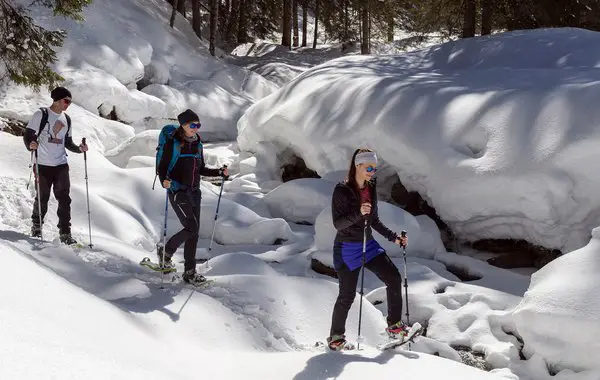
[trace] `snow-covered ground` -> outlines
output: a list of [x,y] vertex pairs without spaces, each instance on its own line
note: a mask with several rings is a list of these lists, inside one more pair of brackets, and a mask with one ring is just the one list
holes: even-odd
[[[329,207],[334,184],[344,177],[350,151],[361,142],[373,146],[386,161],[386,172],[397,170],[404,183],[426,195],[463,236],[502,235],[511,223],[511,236],[523,236],[566,248],[587,245],[594,221],[594,166],[581,164],[592,156],[593,130],[583,113],[594,100],[594,83],[584,85],[576,81],[594,77],[595,51],[585,44],[594,43],[596,35],[571,30],[543,31],[464,41],[402,56],[343,58],[311,69],[311,55],[322,52],[295,51],[302,74],[288,84],[295,74],[273,73],[271,82],[260,75],[213,59],[179,14],[175,30],[168,27],[169,6],[163,0],[96,1],[86,11],[86,22],[80,25],[54,19],[40,9],[33,14],[44,25],[65,26],[70,33],[58,66],[74,94],[74,103],[70,108],[75,142],[86,136],[91,147],[87,160],[93,248],[71,249],[57,244],[56,201],[52,196],[44,229],[45,243],[28,237],[34,189],[28,186],[30,157],[20,138],[0,131],[0,247],[5,267],[0,294],[0,378],[121,379],[208,378],[321,379],[408,378],[413,379],[598,380],[600,371],[593,359],[600,307],[592,301],[598,244],[596,237],[584,248],[564,256],[530,277],[490,266],[481,260],[445,251],[436,224],[426,216],[414,216],[387,202],[380,202],[381,220],[395,230],[407,229],[410,240],[405,267],[400,248],[383,242],[402,274],[407,270],[410,320],[427,326],[427,333],[410,346],[384,353],[375,346],[385,341],[385,287],[369,271],[365,275],[361,351],[332,353],[314,345],[327,337],[338,281],[311,269],[312,259],[331,266],[333,232]],[[166,193],[161,187],[152,188],[157,130],[179,111],[190,106],[202,116],[204,137],[237,137],[237,119],[256,102],[239,123],[239,140],[206,144],[205,155],[209,166],[229,165],[233,177],[224,185],[212,252],[208,252],[220,187],[204,180],[198,259],[209,259],[197,268],[215,283],[196,292],[175,282],[160,290],[160,276],[138,265],[161,237]],[[70,154],[73,235],[81,242],[89,243],[84,156]],[[48,105],[48,95],[13,86],[0,87],[0,117],[26,121],[38,106]],[[324,177],[281,182],[279,167],[295,151]],[[541,93],[549,103],[530,129],[516,116]],[[507,54],[531,49],[532,40],[553,44],[554,56],[543,48],[528,67]],[[346,322],[348,339],[357,341],[359,294]],[[461,363],[464,349],[480,355],[488,372]],[[480,96],[498,101],[476,123],[467,119],[481,111]],[[484,140],[487,145],[480,158],[465,157],[465,146],[476,147]],[[168,210],[168,235],[181,228],[173,212]],[[102,118],[114,108],[122,123]],[[153,83],[138,92],[135,84],[143,78]],[[182,248],[175,255],[177,270],[182,271]],[[565,343],[574,349],[567,356],[559,353]],[[521,181],[509,188],[506,179]],[[473,280],[461,281],[458,274],[467,275]],[[510,82],[499,72],[512,74]]]

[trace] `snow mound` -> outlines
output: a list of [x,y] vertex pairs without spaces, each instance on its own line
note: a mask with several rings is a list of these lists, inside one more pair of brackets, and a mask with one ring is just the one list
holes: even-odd
[[[152,182],[155,176],[154,166],[130,169],[123,169],[113,165],[96,151],[90,150],[87,155],[90,208],[93,235],[120,240],[152,250],[155,244],[160,238],[164,216],[165,190],[158,185],[152,191]],[[29,154],[23,147],[21,138],[0,131],[0,162],[12,162],[0,178],[4,208],[0,210],[0,223],[5,223],[22,232],[29,231],[31,207],[35,196],[34,186],[26,187],[29,174]],[[214,239],[218,244],[271,244],[276,241],[294,241],[296,237],[285,220],[263,218],[244,206],[223,198],[221,201]],[[88,232],[88,219],[83,155],[72,154],[69,161],[71,181],[72,215],[73,233],[86,236]],[[217,187],[201,181],[203,195],[199,233],[201,238],[211,238],[218,197]],[[49,209],[44,226],[44,233],[57,233],[56,199],[50,197]],[[169,207],[167,229],[170,236],[182,228],[174,212]]]
[[532,275],[530,286],[521,302],[513,312],[516,326],[524,342],[526,355],[531,356],[535,354],[544,358],[549,365],[556,369],[570,369],[576,371],[591,369],[600,370],[600,365],[597,360],[600,355],[600,343],[597,338],[600,334],[600,300],[597,294],[600,283],[597,272],[600,265],[600,229],[596,228],[589,244],[578,250],[569,253],[553,261]]
[[210,133],[217,139],[233,139],[237,135],[236,122],[250,104],[247,100],[240,96],[232,95],[213,82],[206,80],[196,80],[187,82],[183,85],[175,85],[169,86],[158,84],[153,84],[144,88],[142,92],[160,99],[165,103],[167,108],[166,117],[176,118],[179,113],[188,108],[194,110],[199,116],[202,126],[202,131]]
[[[100,108],[104,115],[113,110],[119,119],[128,123],[141,122],[145,117],[161,118],[173,116],[174,112],[190,107],[207,113],[206,125],[212,125],[212,129],[234,131],[239,114],[253,102],[273,92],[278,86],[254,72],[219,61],[209,54],[207,45],[195,35],[190,23],[177,13],[174,29],[169,26],[171,8],[169,4],[159,0],[127,0],[121,1],[97,0],[84,9],[85,22],[80,24],[70,19],[52,17],[51,10],[40,6],[33,7],[31,14],[40,26],[52,29],[61,28],[69,32],[64,45],[58,52],[57,70],[65,79],[65,85],[72,90],[73,101],[95,114]],[[187,101],[173,103],[174,96],[167,92],[155,93],[146,89],[150,86],[173,86],[171,90]],[[206,95],[193,95],[194,90]]]
[[277,275],[276,271],[262,260],[246,252],[238,252],[234,253],[229,253],[218,256],[209,260],[206,274],[211,276],[239,274],[248,275]]
[[263,200],[267,205],[272,216],[283,218],[290,222],[305,222],[314,224],[320,212],[329,205],[331,204],[331,198],[335,185],[329,182],[320,179],[304,178],[286,182],[276,188],[264,196]]
[[[360,145],[374,148],[385,163],[393,166],[408,191],[418,191],[462,239],[472,241],[485,238],[519,238],[547,247],[568,251],[585,245],[600,213],[600,174],[589,162],[597,161],[600,132],[596,126],[600,113],[600,71],[596,68],[600,58],[600,33],[574,29],[552,29],[504,33],[486,37],[461,40],[396,56],[356,56],[336,59],[306,71],[286,86],[250,107],[238,123],[238,146],[245,152],[259,152],[261,143],[271,142],[281,151],[292,150],[302,157],[310,168],[321,174],[346,169],[353,150]],[[518,52],[528,52],[532,60],[519,59]]]

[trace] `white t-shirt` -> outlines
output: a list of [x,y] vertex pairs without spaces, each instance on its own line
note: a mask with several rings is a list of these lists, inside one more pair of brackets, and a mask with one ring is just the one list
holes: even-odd
[[[48,121],[41,134],[38,138],[38,164],[49,166],[56,166],[68,163],[67,160],[65,145],[65,139],[67,135],[68,124],[65,113],[57,114],[47,107],[48,113]],[[42,117],[42,111],[38,109],[34,114],[28,123],[27,128],[32,129],[38,136],[40,124]],[[68,136],[72,136],[72,132],[70,129]]]

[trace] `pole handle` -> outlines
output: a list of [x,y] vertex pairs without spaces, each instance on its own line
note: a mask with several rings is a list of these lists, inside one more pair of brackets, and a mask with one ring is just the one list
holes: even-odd
[[[82,138],[82,143],[80,144],[84,145],[88,145],[86,143],[86,138],[84,138],[86,137]],[[84,151],[83,153],[84,155],[84,160],[87,160],[87,152]]]

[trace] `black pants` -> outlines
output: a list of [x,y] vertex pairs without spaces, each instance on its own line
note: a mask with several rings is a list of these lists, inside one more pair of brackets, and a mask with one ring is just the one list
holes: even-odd
[[34,204],[32,215],[32,222],[35,229],[41,228],[38,204],[38,197],[41,201],[41,215],[42,223],[47,212],[51,189],[52,188],[56,199],[58,203],[57,215],[59,220],[57,226],[61,235],[70,233],[71,207],[70,188],[69,167],[67,163],[59,166],[52,166],[38,165],[39,169],[39,175],[34,172],[39,183],[40,195],[37,194],[37,184],[36,187],[36,198]]
[[183,227],[184,228],[171,237],[166,243],[165,252],[167,256],[171,257],[181,244],[185,242],[184,249],[184,269],[187,270],[195,269],[196,263],[195,259],[197,243],[199,235],[201,200],[201,192],[198,190],[184,190],[173,193],[169,192],[169,199],[171,204]]
[[[387,255],[384,253],[377,256],[364,265],[371,271],[386,285],[388,307],[387,324],[391,325],[401,320],[402,309],[403,305],[402,294],[402,279],[397,268]],[[344,264],[339,271],[337,271],[339,282],[339,293],[334,307],[330,335],[344,335],[346,322],[349,311],[354,301],[356,293],[356,289],[359,279],[360,267],[352,271]]]

